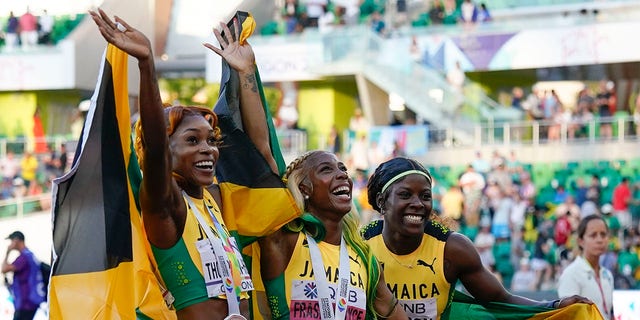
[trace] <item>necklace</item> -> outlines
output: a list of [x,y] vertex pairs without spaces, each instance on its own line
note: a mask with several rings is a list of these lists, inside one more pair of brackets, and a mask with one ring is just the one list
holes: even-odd
[[[394,260],[400,265],[404,267],[409,269],[413,269],[413,268],[416,263],[416,258],[409,255],[397,255],[392,252],[389,249],[389,254],[392,258]],[[407,259],[403,259],[403,257],[407,257],[408,256],[411,258]],[[408,264],[407,261],[400,261],[402,260],[408,260]]]

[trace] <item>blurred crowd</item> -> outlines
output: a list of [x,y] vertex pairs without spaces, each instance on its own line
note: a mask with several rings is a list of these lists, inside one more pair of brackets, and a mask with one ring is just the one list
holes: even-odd
[[53,44],[51,36],[55,22],[54,17],[48,14],[47,10],[43,10],[40,15],[35,16],[27,6],[26,10],[21,16],[16,16],[13,11],[10,12],[1,34],[5,44],[6,50],[10,51],[20,46],[24,49],[28,49],[40,44],[46,45]]
[[477,3],[473,0],[426,0],[419,5],[420,9],[416,11],[409,9],[410,1],[404,0],[397,0],[392,7],[386,1],[378,0],[285,0],[284,5],[281,10],[272,21],[266,24],[261,31],[262,35],[279,34],[290,34],[303,32],[306,28],[316,28],[321,32],[326,32],[340,26],[351,26],[359,24],[368,24],[373,31],[384,36],[389,34],[392,29],[408,25],[416,27],[431,25],[449,25],[453,24],[468,25],[487,22],[492,19],[489,11],[485,3]]
[[636,135],[640,134],[640,95],[637,95],[633,102],[628,104],[631,111],[618,109],[618,99],[614,82],[606,79],[598,82],[597,89],[593,90],[586,83],[576,96],[573,102],[562,101],[555,89],[544,89],[537,85],[533,86],[529,94],[525,97],[524,90],[520,87],[514,87],[512,91],[511,107],[522,110],[526,120],[542,121],[549,124],[541,127],[541,138],[553,141],[560,140],[563,126],[566,130],[568,139],[589,137],[591,120],[600,119],[597,129],[597,136],[604,139],[613,139],[614,129],[618,117],[632,117],[634,124],[633,130]]
[[50,191],[52,180],[64,174],[69,169],[69,161],[73,158],[69,156],[64,143],[57,150],[36,154],[30,151],[26,151],[20,154],[17,154],[10,150],[0,159],[0,172],[2,175],[2,182],[0,190],[0,200],[37,195]]

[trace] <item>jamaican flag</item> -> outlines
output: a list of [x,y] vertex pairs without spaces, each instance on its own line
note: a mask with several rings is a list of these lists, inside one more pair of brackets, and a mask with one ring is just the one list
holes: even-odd
[[443,315],[441,319],[462,320],[476,320],[480,319],[495,320],[541,320],[545,319],[558,320],[590,319],[597,320],[603,319],[595,305],[583,304],[575,304],[559,309],[552,309],[544,307],[528,306],[494,302],[483,305],[481,305],[472,298],[458,291],[456,291],[448,314]]
[[[273,172],[264,158],[243,130],[240,109],[240,93],[238,73],[229,66],[223,59],[221,84],[219,98],[213,110],[218,116],[223,139],[218,162],[216,166],[216,177],[221,190],[223,206],[223,216],[227,227],[232,234],[240,236],[240,245],[244,246],[257,237],[271,233],[301,214],[293,198],[280,178],[286,167],[279,146],[272,120],[265,99],[257,67],[255,74],[260,95],[266,117],[271,150],[279,169],[279,175]],[[240,43],[246,41],[255,29],[255,21],[249,13],[238,11],[235,16],[228,25],[232,33],[235,34],[233,20],[238,19]]]
[[53,261],[49,295],[51,319],[176,319],[175,313],[167,308],[147,254],[148,246],[141,220],[137,197],[141,176],[136,157],[132,149],[127,77],[127,54],[112,45],[108,45],[100,70],[100,74],[70,172],[54,181],[53,190]]

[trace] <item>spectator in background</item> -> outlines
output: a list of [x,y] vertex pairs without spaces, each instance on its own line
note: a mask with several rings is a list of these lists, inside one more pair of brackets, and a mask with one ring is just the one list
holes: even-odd
[[457,7],[456,2],[455,0],[443,0],[444,6],[443,24],[448,25],[452,25],[457,24],[459,19],[460,19],[460,12]]
[[297,0],[286,0],[284,7],[284,12],[285,30],[286,34],[291,34],[296,32],[296,28],[299,23],[298,14],[298,4]]
[[27,7],[27,11],[19,18],[21,44],[23,48],[30,48],[38,44],[38,23],[37,19],[30,11],[29,7]]
[[335,154],[338,158],[341,158],[342,148],[342,139],[341,134],[337,128],[335,124],[331,126],[331,130],[329,136],[329,141],[330,151]]
[[511,106],[516,109],[521,110],[523,110],[522,104],[524,97],[524,91],[519,87],[514,87],[512,90],[512,95]]
[[18,173],[20,169],[20,165],[18,161],[15,157],[14,151],[8,150],[5,156],[0,159],[0,171],[2,175],[2,180],[3,184],[6,183],[11,183],[15,177],[17,177]]
[[54,18],[48,14],[47,10],[45,9],[42,14],[38,19],[40,27],[40,32],[39,43],[41,44],[48,45],[52,44],[51,33],[53,29],[54,23]]
[[371,15],[370,19],[371,29],[376,33],[382,36],[386,35],[386,26],[381,14],[377,11],[374,11]]
[[[557,205],[560,205],[565,202],[569,194],[566,190],[563,185],[558,185],[555,189],[555,193],[552,202]],[[563,213],[564,212],[560,213],[563,214]]]
[[489,173],[491,169],[491,165],[490,162],[483,158],[482,152],[480,151],[476,151],[475,154],[475,158],[472,162],[471,164],[476,172],[482,174],[484,178]]
[[68,155],[67,153],[66,144],[62,143],[60,147],[60,153],[58,157],[58,166],[59,164],[58,171],[59,175],[62,175],[67,172],[68,168]]
[[559,279],[558,288],[558,296],[563,297],[574,295],[581,295],[593,301],[599,310],[605,320],[609,320],[613,318],[613,295],[614,281],[612,273],[608,270],[600,265],[599,260],[601,255],[607,251],[608,239],[609,231],[601,216],[596,215],[592,215],[583,219],[577,229],[578,237],[577,242],[582,252],[562,273]]
[[575,110],[573,118],[575,124],[568,129],[575,131],[574,132],[574,137],[588,137],[588,126],[590,121],[593,120],[593,112],[595,100],[591,95],[589,88],[586,86],[578,93],[577,104],[577,110]]
[[476,22],[477,20],[477,16],[478,12],[477,8],[475,4],[472,0],[464,0],[460,6],[461,15],[460,16],[462,22],[466,24],[471,24]]
[[459,185],[463,192],[465,201],[464,206],[464,217],[466,225],[470,227],[477,227],[479,220],[479,209],[481,202],[483,189],[485,188],[486,184],[485,180],[482,174],[476,172],[473,166],[469,165],[464,173],[459,177]]
[[278,110],[278,114],[279,126],[282,129],[294,129],[297,127],[298,117],[299,117],[296,104],[293,97],[285,97],[282,102],[282,104]]
[[537,194],[537,191],[535,186],[531,179],[531,175],[527,172],[523,172],[520,176],[521,186],[520,184],[519,193],[521,198],[531,204],[535,203],[535,198]]
[[587,216],[594,214],[598,214],[601,212],[600,211],[596,202],[593,195],[596,193],[592,192],[593,188],[588,188],[587,190],[586,199],[582,204],[580,207],[580,219],[582,219]]
[[483,218],[481,222],[481,227],[480,231],[477,235],[474,240],[474,244],[479,254],[482,265],[491,270],[496,264],[495,257],[493,253],[493,249],[496,239],[494,235],[490,232],[491,227],[491,223],[489,219],[485,219]]
[[[632,196],[628,177],[623,177],[620,183],[614,188],[612,196],[613,215],[617,217],[620,222],[621,226],[621,231],[624,232],[624,230],[629,229],[632,227],[631,221],[632,223],[629,207],[632,201]],[[623,241],[623,234],[619,234],[619,238]]]
[[335,0],[331,1],[336,5],[336,11],[340,11],[342,14],[342,20],[346,26],[352,26],[357,25],[360,13],[360,9],[359,0]]
[[600,125],[600,137],[606,139],[610,139],[612,136],[612,125],[610,117],[614,116],[610,108],[610,100],[612,96],[611,90],[613,89],[613,82],[605,80],[601,80],[599,84],[599,90],[596,96],[597,111],[600,117],[601,124]]
[[571,234],[573,229],[571,219],[571,211],[566,211],[565,214],[559,217],[558,218],[555,224],[554,233],[554,238],[555,242],[558,247],[564,247],[567,243],[568,240]]
[[[564,217],[568,212],[570,217],[568,217],[573,228],[577,227],[581,215],[580,208],[575,202],[574,196],[570,194],[565,192],[566,196],[564,197],[564,201],[557,206],[555,210],[555,215],[558,219]],[[560,186],[557,188],[559,189],[562,187]]]
[[544,113],[542,109],[542,92],[537,84],[532,87],[532,92],[528,95],[526,99],[522,104],[523,109],[527,112],[528,117],[533,120],[544,120]]
[[10,12],[5,31],[5,44],[8,51],[13,50],[18,44],[19,22],[18,18],[14,14],[12,10]]
[[510,216],[511,210],[513,206],[513,200],[509,194],[511,193],[500,190],[501,197],[498,202],[493,217],[491,225],[491,231],[496,238],[497,239],[506,239],[510,238],[511,234],[509,224],[510,220]]
[[[11,242],[7,249],[6,255],[2,264],[2,273],[5,274],[10,272],[13,273],[13,282],[10,288],[15,307],[14,320],[29,320],[33,319],[40,303],[44,302],[45,294],[42,276],[40,270],[38,261],[30,250],[26,247],[24,234],[19,231],[15,231],[7,237]],[[13,262],[9,263],[8,260],[9,254],[14,250],[18,251],[19,255]]]
[[333,12],[334,11],[329,10],[328,6],[326,5],[324,6],[323,7],[323,13],[318,19],[318,29],[320,33],[328,33],[332,31],[334,26],[335,24],[336,26],[336,17]]
[[539,234],[535,244],[531,266],[532,270],[536,273],[536,289],[543,290],[548,289],[553,271],[553,267],[547,259],[547,257],[551,250],[552,244],[555,241],[548,237],[547,231],[543,228],[539,228]]
[[576,179],[574,188],[575,188],[575,201],[578,206],[582,206],[583,203],[587,200],[587,196],[588,188],[583,178],[581,177],[580,177]]
[[487,8],[485,3],[480,3],[480,7],[478,10],[477,17],[477,21],[480,22],[487,22],[492,20],[492,18],[488,9]]
[[464,196],[459,186],[455,185],[451,185],[441,198],[441,216],[452,219],[456,222],[456,228],[459,226],[462,218],[463,207],[464,201]]
[[444,14],[444,9],[443,9],[441,0],[433,0],[430,8],[428,14],[430,20],[433,25],[438,25],[443,24]]
[[39,165],[38,161],[32,152],[26,150],[20,163],[21,171],[21,177],[24,181],[24,185],[28,191],[35,186],[36,182],[36,178],[37,170]]
[[349,129],[357,135],[367,135],[370,128],[369,121],[364,117],[362,109],[356,108],[353,115],[350,119],[349,125]]
[[536,274],[530,267],[530,261],[526,258],[521,258],[519,264],[519,269],[514,273],[511,284],[511,290],[514,292],[520,292],[535,291],[537,281]]
[[[506,167],[508,172],[513,175],[518,173],[518,170],[522,168],[522,164],[518,158],[515,152],[515,150],[510,150],[508,159],[506,159]],[[520,179],[516,177],[515,181],[520,181]]]
[[466,78],[464,71],[462,70],[460,62],[456,60],[454,67],[449,70],[446,75],[447,82],[451,85],[454,90],[460,93],[462,93],[464,85]]
[[640,259],[637,253],[632,250],[631,241],[625,241],[623,244],[623,248],[618,255],[617,260],[617,268],[616,273],[623,279],[623,283],[627,284],[627,288],[619,288],[622,289],[637,289],[637,282],[634,276],[640,269]]
[[617,216],[612,215],[613,210],[613,206],[609,203],[605,203],[600,210],[602,214],[601,217],[605,222],[608,228],[609,232],[609,241],[613,246],[613,248],[619,248],[620,245],[619,240],[621,239],[619,235],[622,231],[620,222]]
[[369,169],[368,152],[368,146],[369,142],[365,134],[357,134],[351,146],[350,153],[350,157],[349,170],[361,170],[367,173]]
[[324,8],[328,5],[328,0],[305,0],[306,12],[308,24],[309,27],[318,27],[318,21],[320,17],[324,14],[325,10]]

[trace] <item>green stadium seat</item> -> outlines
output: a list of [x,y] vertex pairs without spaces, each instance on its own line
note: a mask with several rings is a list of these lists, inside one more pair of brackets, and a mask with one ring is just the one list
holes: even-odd
[[597,162],[597,167],[602,170],[602,169],[606,169],[611,167],[611,162],[607,160],[602,160]]
[[494,246],[493,249],[494,257],[498,260],[503,260],[503,258],[507,258],[507,261],[511,254],[511,242],[509,241],[497,241]]
[[637,170],[640,170],[640,158],[636,159],[633,159],[629,161],[629,166]]

